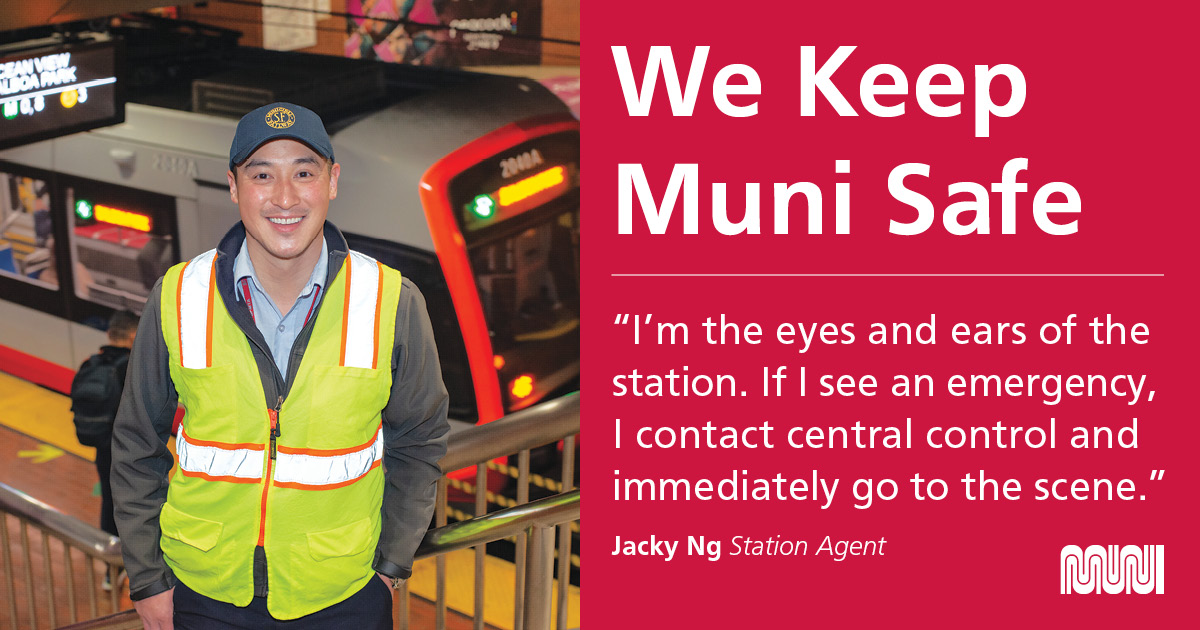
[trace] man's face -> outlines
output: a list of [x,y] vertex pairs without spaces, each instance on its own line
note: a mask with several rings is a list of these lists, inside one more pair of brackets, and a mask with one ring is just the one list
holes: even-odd
[[336,198],[340,165],[328,166],[327,160],[303,143],[289,139],[277,139],[262,145],[237,169],[237,175],[228,173],[231,198],[238,205],[241,218],[250,239],[248,245],[252,250],[258,248],[281,263],[320,252],[322,232],[330,201]]

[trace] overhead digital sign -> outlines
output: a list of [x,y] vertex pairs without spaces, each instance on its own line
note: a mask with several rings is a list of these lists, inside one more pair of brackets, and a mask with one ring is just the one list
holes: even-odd
[[460,209],[460,227],[467,233],[483,230],[552,201],[578,185],[578,134],[563,133],[539,138],[513,147],[482,161],[455,177],[451,185],[451,196],[456,206]]
[[27,50],[0,57],[0,149],[21,145],[124,121],[123,85],[119,79],[121,48],[116,41],[71,44]]

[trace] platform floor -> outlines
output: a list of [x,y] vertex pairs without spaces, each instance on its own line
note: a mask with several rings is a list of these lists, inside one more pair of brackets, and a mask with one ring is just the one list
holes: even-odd
[[[88,523],[98,523],[100,504],[93,449],[81,445],[75,440],[68,397],[0,372],[0,481]],[[485,571],[485,620],[490,628],[505,630],[513,626],[513,564],[488,556]],[[470,628],[473,603],[473,552],[467,550],[448,555],[447,603],[451,610],[447,617],[448,628]],[[430,602],[436,594],[434,561],[417,562],[409,587],[414,596],[409,612],[413,628],[434,628],[434,607]],[[35,584],[39,583],[42,563],[41,542],[31,540]],[[579,589],[572,586],[569,627],[578,627]],[[10,547],[15,561],[22,564],[15,520],[10,518]],[[26,596],[23,570],[17,572],[14,594],[20,602]],[[70,619],[66,601],[59,601],[57,620],[60,625]],[[0,589],[0,615],[8,608],[8,589]],[[133,607],[123,591],[117,608],[126,609]],[[61,558],[61,550],[51,545],[51,558]],[[106,600],[99,603],[101,614],[111,611]],[[35,591],[38,601],[43,602],[48,595],[42,591]],[[29,627],[24,618],[18,627]],[[0,626],[7,625],[8,619],[0,619]],[[48,620],[38,619],[42,626]]]

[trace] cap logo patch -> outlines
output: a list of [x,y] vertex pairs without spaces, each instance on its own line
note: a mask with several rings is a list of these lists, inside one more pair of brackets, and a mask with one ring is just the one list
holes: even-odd
[[292,111],[284,107],[277,107],[272,109],[266,114],[265,123],[272,128],[277,129],[285,129],[291,127],[295,122],[295,116]]

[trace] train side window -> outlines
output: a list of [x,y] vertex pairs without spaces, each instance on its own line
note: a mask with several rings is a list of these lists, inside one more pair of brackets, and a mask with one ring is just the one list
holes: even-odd
[[169,196],[87,180],[72,180],[64,186],[74,296],[83,302],[110,308],[142,312],[151,288],[170,266],[179,260],[175,219],[175,199]]
[[0,274],[49,289],[58,290],[59,284],[56,263],[54,235],[49,186],[45,180],[0,171]]

